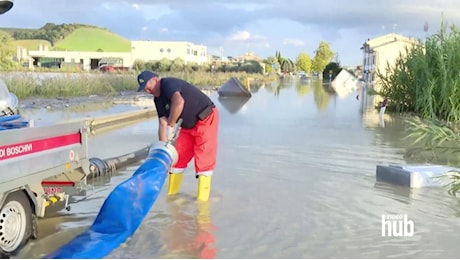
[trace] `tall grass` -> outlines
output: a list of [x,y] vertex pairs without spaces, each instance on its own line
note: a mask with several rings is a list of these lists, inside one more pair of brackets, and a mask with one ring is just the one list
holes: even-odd
[[378,93],[387,99],[396,112],[413,112],[425,119],[435,119],[449,121],[460,121],[460,34],[458,29],[454,24],[448,28],[442,24],[442,29],[437,33],[427,38],[424,44],[420,42],[406,49],[407,55],[405,56],[401,55],[397,60],[393,68],[387,67],[388,77],[378,72],[378,77],[381,84],[382,90]]
[[[413,140],[413,147],[407,150],[406,154],[406,158],[415,158],[418,160],[424,159],[430,162],[434,162],[441,163],[456,167],[460,167],[460,125],[453,123],[447,123],[435,120],[424,120],[415,116],[415,118],[405,120],[409,123],[408,131],[411,133],[406,137]],[[441,178],[450,178],[449,188],[448,193],[455,196],[460,190],[460,172],[457,174],[447,173]]]
[[[453,124],[449,124],[439,121],[432,120],[428,121],[420,119],[418,116],[414,118],[408,119],[407,118],[409,135],[405,138],[412,140],[413,148],[408,149],[406,156],[416,156],[423,152],[431,152],[434,158],[431,160],[442,161],[444,163],[460,167],[460,133]],[[441,154],[445,154],[444,159],[438,157]]]
[[[8,87],[9,91],[15,93],[19,99],[23,99],[31,97],[51,98],[62,97],[74,97],[94,95],[110,95],[125,91],[136,91],[138,86],[137,81],[137,73],[122,73],[118,74],[106,73],[41,73],[17,72],[15,73],[7,73],[0,75]],[[172,76],[184,79],[197,86],[203,88],[214,88],[219,87],[232,77],[235,77],[244,82],[245,79],[250,78],[256,81],[270,81],[274,79],[258,74],[234,73],[212,73],[204,72],[182,73],[172,72],[161,74],[162,77]]]

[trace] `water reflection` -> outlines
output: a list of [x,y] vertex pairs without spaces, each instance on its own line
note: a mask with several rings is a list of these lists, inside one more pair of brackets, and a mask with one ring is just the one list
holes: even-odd
[[278,81],[274,81],[266,86],[266,90],[271,93],[272,93],[276,96],[279,96],[281,91],[282,90],[286,90],[291,88],[295,84],[295,80],[291,78],[283,78]]
[[212,259],[216,257],[216,249],[214,245],[216,240],[214,234],[213,234],[216,228],[212,223],[210,213],[209,202],[187,201],[188,206],[196,206],[196,208],[191,210],[196,214],[189,214],[187,210],[188,207],[182,203],[177,203],[177,199],[170,199],[168,203],[169,205],[169,210],[172,215],[173,222],[163,230],[162,236],[164,244],[164,248],[167,253],[159,258],[189,258]]
[[265,83],[263,82],[250,82],[249,85],[249,89],[252,94],[255,94],[256,93],[261,89],[265,88]]
[[219,96],[218,100],[219,102],[229,113],[234,114],[241,110],[244,106],[249,100],[251,98],[247,97],[225,97]]
[[295,87],[297,95],[301,97],[308,96],[311,91],[310,81],[307,82],[305,81],[300,80],[296,85],[295,83]]
[[416,192],[408,187],[402,186],[393,185],[382,182],[376,182],[374,186],[374,188],[380,192],[384,196],[405,204],[409,204],[411,198],[415,198]]
[[314,98],[315,104],[316,104],[319,111],[321,111],[326,110],[329,105],[331,98],[332,95],[328,92],[325,89],[323,85],[321,80],[315,80],[312,82],[312,86],[314,91]]
[[294,87],[296,92],[299,97],[308,97],[312,90],[313,92],[314,101],[318,110],[322,111],[327,109],[331,101],[335,96],[335,92],[327,90],[329,84],[323,84],[323,81],[319,79],[314,79],[306,81],[295,78],[286,77],[281,79],[278,81],[274,81],[270,83],[265,86],[266,91],[273,94],[275,96],[279,96],[282,91],[286,91]]

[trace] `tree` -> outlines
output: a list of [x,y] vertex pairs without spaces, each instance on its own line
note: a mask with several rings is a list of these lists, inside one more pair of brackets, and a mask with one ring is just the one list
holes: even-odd
[[342,69],[340,65],[340,63],[334,62],[330,62],[325,68],[323,71],[323,78],[329,79],[329,75],[331,75],[331,80],[334,80],[337,75],[339,74]]
[[295,63],[298,70],[305,71],[308,75],[311,71],[312,67],[312,61],[310,57],[307,53],[303,52],[298,55],[298,56]]
[[284,59],[283,57],[283,62],[281,66],[284,73],[288,73],[294,71],[295,69],[294,63],[289,59]]
[[175,58],[172,62],[171,66],[170,67],[170,71],[179,72],[184,71],[185,67],[185,61],[180,58]]
[[12,61],[12,57],[14,54],[14,49],[12,45],[12,38],[10,34],[4,31],[0,31],[0,69],[8,69],[13,67],[14,66],[14,62]]
[[331,49],[328,43],[321,41],[316,51],[315,52],[315,56],[313,61],[312,66],[313,71],[322,73],[325,68],[331,61],[335,56],[335,54]]
[[281,67],[282,71],[284,69],[282,68],[284,63],[285,63],[286,59],[283,57],[281,55],[280,51],[276,51],[275,58],[276,58],[278,63]]
[[280,53],[280,51],[276,51],[275,56],[276,59],[278,63],[279,64],[281,65],[282,64],[284,60]]
[[273,56],[268,56],[264,61],[264,62],[266,65],[266,72],[269,73],[273,72],[276,73],[280,67],[280,65],[277,58]]
[[245,64],[243,64],[242,69],[248,73],[254,73],[263,74],[264,69],[261,64],[257,61],[253,60],[247,60]]

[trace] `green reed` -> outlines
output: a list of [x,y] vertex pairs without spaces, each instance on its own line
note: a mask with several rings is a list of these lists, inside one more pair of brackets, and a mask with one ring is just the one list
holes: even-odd
[[[378,73],[378,78],[381,85],[381,89],[378,94],[388,99],[388,110],[416,115],[416,117],[408,120],[410,134],[408,138],[413,140],[413,147],[406,152],[406,158],[433,163],[440,163],[460,167],[460,46],[460,34],[458,28],[454,25],[447,27],[442,22],[440,31],[436,34],[427,37],[424,43],[419,42],[406,49],[406,55],[398,58],[393,68],[387,67],[387,76]],[[450,174],[442,177],[451,178],[449,193],[455,195],[460,189],[460,174]]]
[[[418,117],[407,119],[408,124],[408,130],[410,133],[406,138],[412,140],[413,147],[407,150],[406,154],[406,158],[416,159],[417,161],[424,160],[430,162],[446,164],[456,167],[460,167],[460,125],[457,123],[447,123],[437,120],[424,120]],[[450,178],[448,194],[455,195],[460,189],[460,173],[457,174],[447,173],[441,178]]]

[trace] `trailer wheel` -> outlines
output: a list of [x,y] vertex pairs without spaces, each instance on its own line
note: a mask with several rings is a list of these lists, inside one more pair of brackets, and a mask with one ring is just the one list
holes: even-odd
[[16,192],[9,194],[5,200],[0,210],[0,253],[10,254],[14,255],[25,245],[31,234],[32,228],[32,211],[30,203],[26,195],[23,191],[16,191]]

